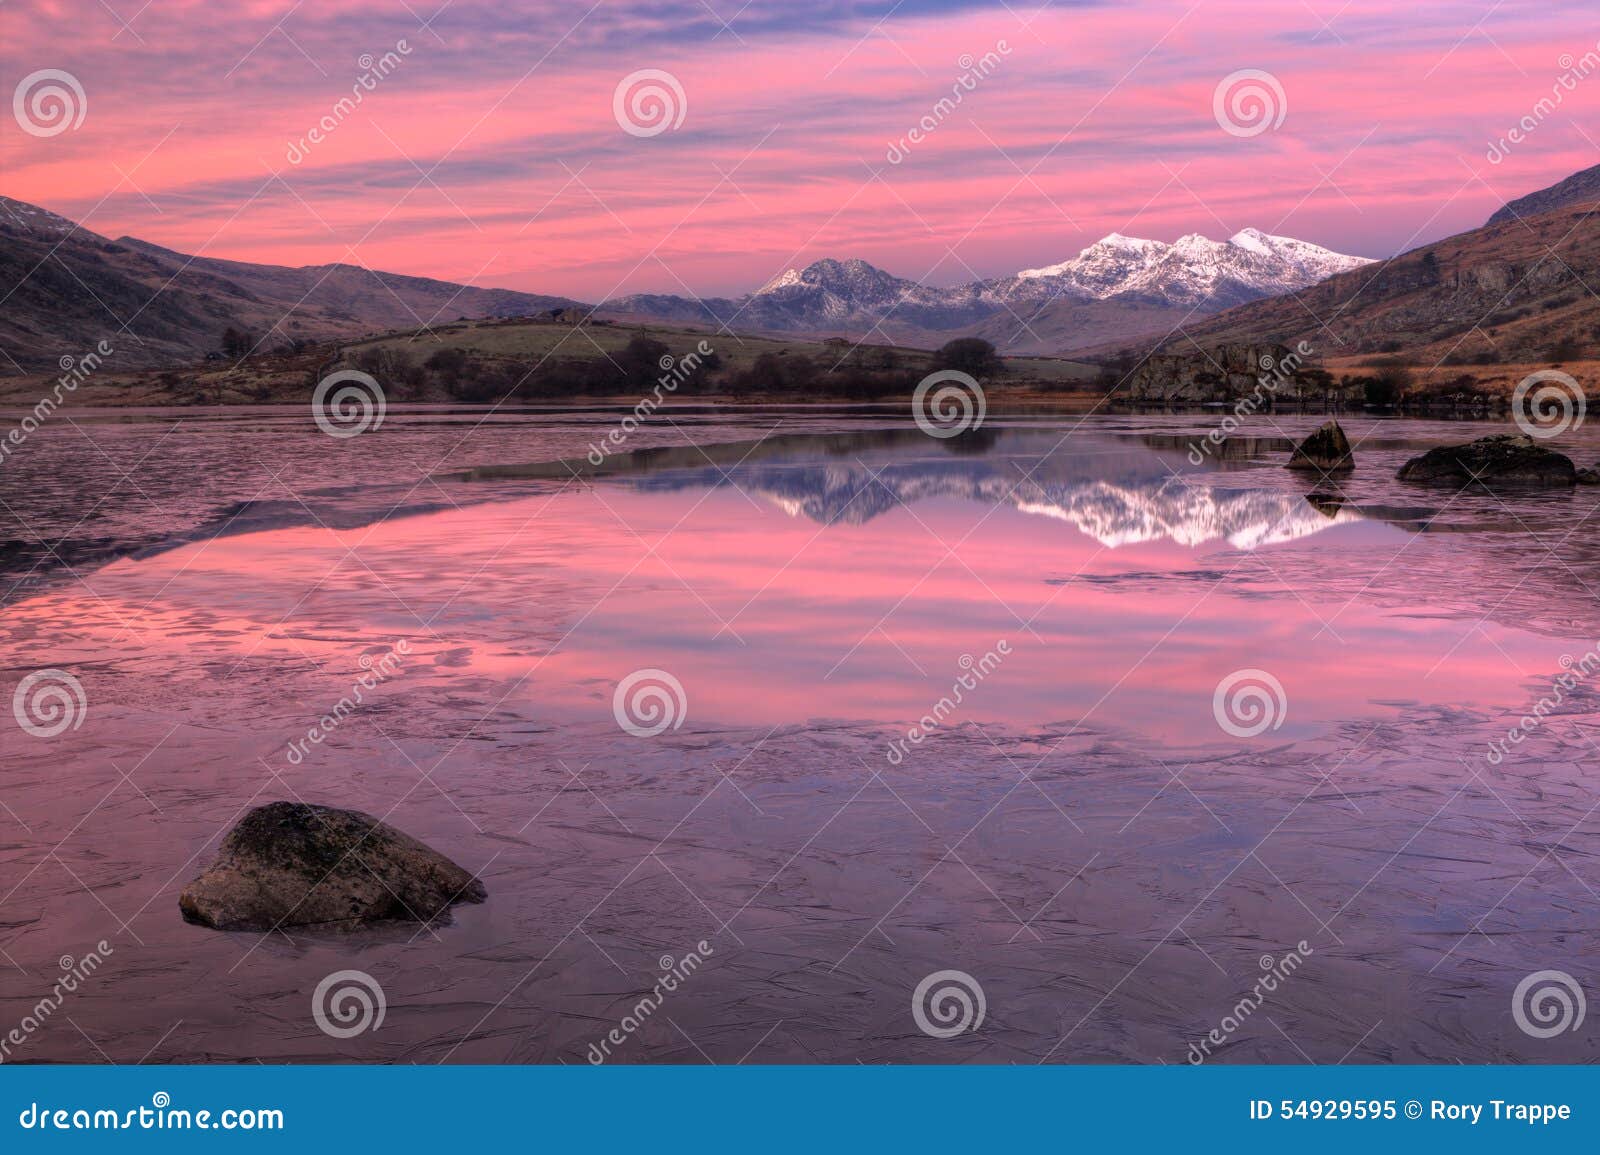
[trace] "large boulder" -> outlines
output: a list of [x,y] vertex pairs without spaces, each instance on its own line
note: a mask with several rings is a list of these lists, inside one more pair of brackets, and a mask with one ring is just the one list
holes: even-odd
[[1295,450],[1288,464],[1288,468],[1299,470],[1312,470],[1325,473],[1354,469],[1354,458],[1348,439],[1338,422],[1330,420],[1307,437]]
[[1576,470],[1570,458],[1541,445],[1528,436],[1495,435],[1461,445],[1436,448],[1407,462],[1398,472],[1399,480],[1463,485],[1475,482],[1491,487],[1499,485],[1553,487],[1572,487],[1576,482]]
[[225,837],[217,861],[184,888],[178,904],[186,920],[219,929],[264,931],[280,927],[316,925],[353,926],[386,919],[430,921],[446,915],[453,902],[483,902],[487,891],[470,873],[417,840],[362,812],[301,803],[276,802],[250,810]]

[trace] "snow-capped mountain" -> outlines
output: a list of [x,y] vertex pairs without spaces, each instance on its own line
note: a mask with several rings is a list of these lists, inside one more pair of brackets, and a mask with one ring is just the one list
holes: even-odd
[[635,296],[612,303],[616,311],[682,320],[725,322],[730,316],[750,330],[837,332],[953,331],[1000,314],[1030,316],[1052,305],[1109,302],[1135,309],[1155,306],[1209,312],[1298,289],[1370,262],[1296,239],[1246,229],[1221,242],[1193,233],[1170,243],[1112,233],[1069,260],[1003,277],[944,288],[897,277],[862,260],[823,260],[781,272],[746,298],[695,300],[671,296]]
[[1126,295],[1175,305],[1217,304],[1225,307],[1292,291],[1369,263],[1369,259],[1341,254],[1301,240],[1275,236],[1250,227],[1219,243],[1199,234],[1187,234],[1171,244],[1112,233],[1067,262],[1017,273],[1018,279],[1048,281],[1063,290],[1100,300]]
[[747,298],[746,316],[806,318],[809,326],[846,327],[870,315],[869,326],[882,316],[932,329],[950,328],[982,319],[995,309],[983,299],[980,282],[951,288],[937,288],[894,276],[860,259],[840,261],[825,258],[803,268],[786,270]]

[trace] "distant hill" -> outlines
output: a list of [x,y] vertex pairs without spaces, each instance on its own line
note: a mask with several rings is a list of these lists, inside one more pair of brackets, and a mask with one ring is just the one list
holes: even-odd
[[0,375],[50,370],[62,356],[79,357],[106,339],[116,351],[116,366],[129,369],[191,363],[219,350],[223,332],[231,326],[261,338],[262,350],[276,350],[298,340],[329,340],[469,318],[529,315],[575,304],[571,300],[374,271],[345,263],[294,268],[188,256],[126,236],[113,241],[39,207],[0,196]]
[[1487,225],[1507,223],[1516,219],[1539,215],[1561,208],[1594,204],[1600,201],[1600,164],[1576,173],[1554,185],[1509,202],[1489,218]]

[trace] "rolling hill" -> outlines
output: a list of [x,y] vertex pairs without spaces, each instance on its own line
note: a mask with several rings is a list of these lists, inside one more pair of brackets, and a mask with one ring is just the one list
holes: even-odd
[[457,319],[531,314],[575,304],[565,299],[386,273],[344,263],[293,268],[188,256],[129,237],[110,240],[45,209],[0,196],[0,375],[49,370],[64,356],[79,357],[105,339],[114,349],[118,368],[143,368],[192,363],[219,349],[223,332],[231,327],[249,332],[265,351],[298,342],[346,338]]

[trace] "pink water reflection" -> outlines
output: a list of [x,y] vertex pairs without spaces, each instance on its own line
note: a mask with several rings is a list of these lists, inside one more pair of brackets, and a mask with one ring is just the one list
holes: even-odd
[[[358,648],[406,636],[420,658],[400,676],[436,678],[442,694],[469,682],[510,707],[555,721],[609,718],[615,684],[640,667],[664,668],[684,685],[691,724],[780,725],[827,717],[907,725],[926,714],[964,671],[963,655],[979,660],[1005,640],[1010,651],[947,722],[1011,725],[1078,724],[1186,745],[1235,742],[1215,726],[1211,699],[1219,680],[1237,669],[1265,667],[1285,687],[1288,718],[1255,742],[1302,736],[1340,719],[1392,717],[1396,702],[1515,708],[1527,677],[1552,669],[1571,645],[1504,626],[1428,616],[1425,596],[1413,606],[1306,589],[1293,577],[1308,563],[1399,575],[1426,551],[1460,546],[1373,521],[1330,522],[1320,533],[1243,552],[1218,539],[1190,546],[1166,538],[1110,544],[1057,517],[942,496],[898,507],[861,523],[818,524],[759,493],[726,486],[657,492],[605,484],[585,492],[540,493],[346,531],[293,527],[194,544],[140,561],[122,561],[94,575],[95,602],[82,606],[68,647],[88,654],[129,647],[136,622],[143,658],[176,667],[276,656],[345,665]],[[52,628],[63,596],[43,596],[12,611],[16,625]],[[1230,570],[1246,556],[1256,577],[1245,585]]]

